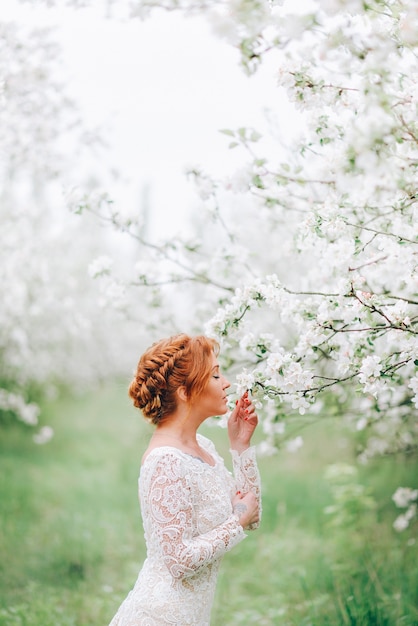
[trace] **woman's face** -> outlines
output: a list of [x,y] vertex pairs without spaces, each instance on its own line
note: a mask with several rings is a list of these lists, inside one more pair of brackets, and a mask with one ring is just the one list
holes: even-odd
[[198,398],[194,401],[194,405],[199,411],[203,413],[205,418],[207,417],[225,414],[228,411],[226,390],[230,387],[230,383],[223,375],[220,371],[219,365],[216,357],[213,353],[212,358],[212,365],[211,374],[207,386]]

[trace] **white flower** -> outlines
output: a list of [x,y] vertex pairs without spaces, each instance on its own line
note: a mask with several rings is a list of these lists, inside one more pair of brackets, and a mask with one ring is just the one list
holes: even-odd
[[346,463],[338,463],[327,466],[325,473],[326,480],[332,481],[351,478],[357,475],[357,469],[353,466]]
[[257,454],[262,457],[271,456],[277,454],[278,450],[273,444],[266,440],[257,444]]
[[254,374],[247,372],[246,368],[244,368],[241,373],[237,375],[236,390],[238,395],[240,396],[246,391],[252,388],[254,384]]
[[418,407],[418,373],[413,377],[412,377],[409,383],[408,387],[411,388],[414,393],[412,400],[412,401],[417,409]]
[[235,193],[243,193],[249,190],[253,174],[252,169],[248,166],[236,171],[228,180],[225,187]]
[[98,257],[89,264],[88,268],[88,272],[91,278],[96,278],[105,274],[109,274],[113,265],[113,259],[107,256],[103,255],[103,256]]
[[399,25],[399,30],[402,38],[405,43],[412,45],[417,45],[418,41],[418,11],[417,6],[411,6],[414,4],[412,2],[410,6],[405,5],[403,9],[403,14],[400,20]]
[[54,432],[52,428],[49,426],[43,426],[38,433],[37,433],[33,435],[33,439],[36,444],[42,445],[50,441],[53,436]]
[[361,366],[359,374],[359,379],[362,384],[369,382],[369,379],[379,377],[381,372],[381,360],[379,356],[368,356],[364,358]]
[[293,409],[297,409],[301,415],[304,415],[306,411],[310,406],[310,404],[307,400],[306,397],[301,394],[295,394],[291,399],[291,405]]
[[279,434],[280,435],[284,434],[285,430],[285,422],[281,421],[277,422],[272,421],[268,419],[264,419],[262,422],[262,429],[264,434],[269,435]]
[[357,421],[356,425],[356,429],[359,431],[361,431],[365,429],[368,424],[368,420],[367,418],[363,416]]
[[410,521],[416,516],[417,508],[417,507],[416,503],[412,503],[414,504],[411,504],[405,514],[405,515],[409,522]]
[[409,521],[404,514],[402,514],[397,517],[393,523],[393,527],[397,532],[401,532],[405,530],[408,526],[409,525]]
[[0,389],[0,408],[6,411],[13,411],[19,419],[28,425],[35,426],[38,422],[38,417],[40,413],[40,409],[38,405],[34,403],[26,403],[23,397],[15,393]]
[[398,508],[403,508],[408,507],[410,503],[418,498],[418,489],[413,490],[409,488],[405,487],[399,487],[393,495],[392,498]]
[[202,200],[206,201],[212,197],[215,192],[215,185],[213,181],[209,178],[205,176],[198,173],[195,177],[195,183],[198,193]]
[[141,278],[151,282],[156,280],[157,275],[156,271],[157,267],[154,262],[150,261],[141,260],[136,262],[133,267],[135,275]]
[[126,290],[125,286],[114,281],[110,281],[104,286],[103,291],[104,299],[100,302],[101,306],[105,307],[110,305],[116,309],[121,309],[126,306],[127,298]]
[[239,343],[241,349],[245,351],[250,350],[251,350],[257,345],[257,341],[253,333],[249,333],[245,334],[241,339]]
[[298,356],[303,356],[309,350],[314,346],[318,346],[326,340],[326,335],[322,331],[321,327],[319,326],[312,325],[301,335],[298,344],[295,348],[295,354]]
[[268,357],[266,365],[266,371],[268,375],[279,372],[283,365],[285,361],[285,354],[278,352],[274,352]]
[[19,407],[19,416],[21,420],[27,424],[32,425],[36,425],[38,422],[38,418],[40,411],[39,406],[33,403],[23,404]]
[[417,505],[415,504],[411,504],[407,511],[396,518],[393,524],[394,529],[398,532],[402,532],[408,527],[410,522],[416,517],[417,509]]
[[293,453],[300,449],[303,445],[303,439],[301,436],[297,436],[297,437],[293,439],[288,441],[286,444],[286,450],[291,453]]
[[288,300],[288,296],[281,285],[279,280],[276,275],[266,276],[266,282],[261,288],[262,293],[267,305],[274,310],[281,308],[284,304],[284,301]]
[[292,362],[285,368],[284,374],[283,389],[288,392],[308,390],[312,386],[313,380],[311,372],[303,370],[301,364],[296,362]]

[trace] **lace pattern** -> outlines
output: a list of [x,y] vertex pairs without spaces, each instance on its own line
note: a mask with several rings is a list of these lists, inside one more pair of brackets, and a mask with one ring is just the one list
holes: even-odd
[[245,538],[245,534],[232,508],[231,499],[237,490],[244,492],[250,489],[260,498],[260,482],[253,447],[240,455],[232,451],[234,478],[230,473],[210,440],[198,434],[199,443],[215,460],[214,467],[175,448],[167,446],[153,449],[145,460],[140,472],[139,493],[147,552],[147,557],[134,587],[111,622],[110,626],[166,626],[170,624],[180,626],[209,626],[211,609],[219,566],[223,555]]
[[[261,519],[262,508],[261,499],[261,483],[258,469],[255,457],[255,447],[251,447],[240,454],[234,450],[230,450],[232,456],[233,470],[235,478],[235,482],[237,489],[244,493],[251,491],[256,495],[259,504],[260,518]],[[250,524],[249,530],[253,530],[259,527],[260,522]]]

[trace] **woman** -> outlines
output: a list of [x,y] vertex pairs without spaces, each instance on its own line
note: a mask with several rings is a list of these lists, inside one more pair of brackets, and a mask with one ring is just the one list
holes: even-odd
[[224,554],[246,537],[243,530],[258,527],[260,513],[260,484],[254,449],[250,447],[251,437],[257,424],[257,417],[253,405],[246,392],[237,402],[228,421],[228,429],[234,472],[233,478],[210,440],[197,433],[199,426],[210,416],[225,414],[227,410],[226,391],[230,384],[220,371],[217,359],[218,345],[214,340],[202,336],[192,337],[182,334],[154,343],[140,359],[129,393],[134,403],[156,427],[142,461],[139,482],[139,493],[147,551],[147,556],[135,585],[109,626],[208,626],[220,561]]

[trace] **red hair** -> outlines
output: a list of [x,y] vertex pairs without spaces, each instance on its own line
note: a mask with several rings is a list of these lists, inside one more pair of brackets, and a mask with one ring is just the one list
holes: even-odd
[[137,408],[141,409],[145,417],[155,424],[159,423],[176,410],[177,404],[176,390],[180,387],[184,387],[188,398],[191,401],[202,393],[208,383],[212,369],[212,355],[219,353],[219,345],[215,340],[204,336],[191,337],[186,334],[179,334],[154,343],[140,358],[135,376],[129,387],[129,394]]

